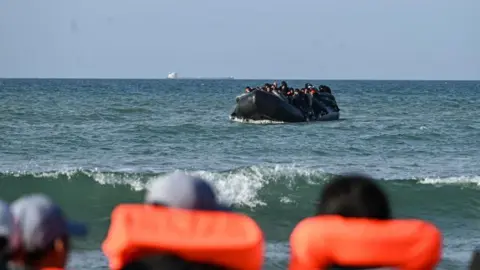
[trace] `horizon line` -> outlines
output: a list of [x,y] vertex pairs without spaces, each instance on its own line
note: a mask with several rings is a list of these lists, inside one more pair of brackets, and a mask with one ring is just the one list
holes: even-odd
[[305,81],[309,80],[316,81],[468,81],[473,82],[480,81],[480,79],[363,79],[359,78],[351,79],[330,79],[324,78],[320,79],[308,78],[285,78],[281,79],[277,78],[247,78],[225,77],[196,77],[174,78],[143,78],[139,77],[137,78],[103,77],[60,77],[0,77],[0,80],[167,80],[171,81],[182,80],[243,80],[258,81],[262,80],[269,81],[281,80],[290,81]]

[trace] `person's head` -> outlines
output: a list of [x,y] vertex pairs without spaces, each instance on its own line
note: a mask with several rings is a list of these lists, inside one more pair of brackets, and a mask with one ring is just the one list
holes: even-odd
[[324,85],[320,85],[319,88],[320,92],[324,92],[329,93],[331,94],[331,90],[328,86]]
[[245,89],[246,92],[251,92],[252,91],[250,87],[248,85]]
[[176,172],[168,175],[166,177],[155,180],[147,191],[145,197],[145,203],[149,204],[160,205],[168,207],[195,210],[209,210],[230,211],[230,208],[219,203],[214,190],[208,182],[197,176],[193,176],[180,172]]
[[474,251],[472,255],[472,258],[470,263],[469,270],[476,270],[480,269],[480,247],[479,247],[475,250]]
[[42,194],[29,194],[21,197],[11,204],[11,210],[15,220],[18,225],[20,236],[20,247],[14,251],[14,259],[16,263],[23,264],[28,266],[37,268],[50,267],[64,267],[66,264],[70,247],[70,236],[85,236],[87,233],[87,227],[83,224],[67,221],[61,208],[57,205],[48,197]]
[[392,218],[391,210],[388,197],[376,183],[373,179],[365,175],[357,174],[335,176],[331,181],[324,186],[319,200],[317,204],[316,215],[338,215],[346,217],[364,218],[379,219],[384,220]]

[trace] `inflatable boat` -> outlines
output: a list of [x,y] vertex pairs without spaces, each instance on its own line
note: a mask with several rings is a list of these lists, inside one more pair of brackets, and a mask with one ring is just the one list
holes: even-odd
[[[256,90],[241,95],[236,98],[236,105],[234,110],[229,117],[233,118],[247,120],[267,120],[285,122],[329,121],[338,120],[340,116],[339,110],[333,95],[326,93],[306,94],[309,100],[309,105],[312,110],[308,113],[293,105],[289,99],[281,94],[275,91],[271,93],[260,90]],[[296,97],[291,98],[295,99]]]

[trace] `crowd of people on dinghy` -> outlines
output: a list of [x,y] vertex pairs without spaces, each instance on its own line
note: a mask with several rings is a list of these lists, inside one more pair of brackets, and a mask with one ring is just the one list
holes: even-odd
[[314,86],[310,83],[306,83],[303,88],[297,88],[289,87],[287,83],[283,81],[278,85],[276,81],[272,83],[266,83],[262,86],[254,87],[247,86],[245,89],[246,94],[256,90],[271,93],[279,97],[300,110],[309,120],[313,120],[314,118],[321,117],[329,112],[325,110],[322,110],[316,113],[312,106],[313,97],[315,98],[331,108],[336,112],[340,111],[335,98],[330,88],[325,85]]

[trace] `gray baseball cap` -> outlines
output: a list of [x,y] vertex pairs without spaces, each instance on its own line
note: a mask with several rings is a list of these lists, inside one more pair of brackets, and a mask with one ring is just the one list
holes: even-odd
[[214,190],[208,182],[197,176],[193,176],[180,172],[176,172],[167,175],[163,178],[155,180],[147,191],[145,198],[145,202],[151,204],[158,204],[170,207],[195,210],[207,210],[230,211],[232,210],[228,207],[218,202],[217,197]]
[[23,248],[27,251],[34,251],[43,249],[58,237],[67,236],[85,236],[87,233],[87,228],[85,224],[69,221],[68,222],[61,208],[57,205],[48,197],[42,194],[30,194],[19,198],[11,204],[11,210],[20,231],[20,242]]

